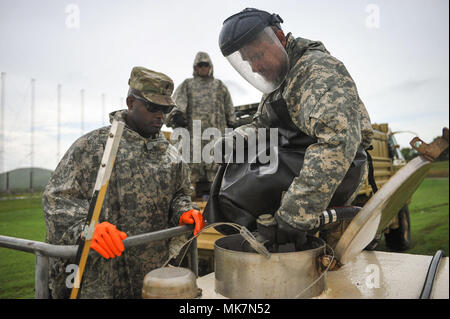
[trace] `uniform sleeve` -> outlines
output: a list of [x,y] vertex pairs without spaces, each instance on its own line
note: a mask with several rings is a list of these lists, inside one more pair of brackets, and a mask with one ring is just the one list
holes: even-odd
[[343,179],[353,160],[361,140],[360,116],[357,110],[358,100],[352,85],[351,79],[337,74],[334,79],[335,85],[328,87],[322,95],[312,100],[318,101],[308,110],[308,105],[303,105],[307,111],[302,113],[302,118],[292,118],[298,126],[302,121],[304,131],[309,135],[316,138],[317,142],[309,146],[305,154],[304,163],[298,177],[295,178],[282,199],[281,205],[277,213],[284,221],[303,229],[312,229],[318,226],[319,216],[322,211],[326,209],[336,189]]
[[89,203],[92,193],[98,168],[101,160],[94,154],[88,157],[85,148],[86,143],[80,139],[72,145],[58,165],[45,189],[43,196],[43,207],[45,220],[47,231],[47,242],[54,244],[65,245],[75,245],[80,235],[86,219],[89,207]]
[[190,177],[190,170],[188,166],[185,162],[181,161],[179,164],[179,170],[178,172],[176,190],[174,194],[173,199],[171,203],[171,211],[172,213],[171,222],[174,226],[178,226],[180,217],[185,212],[192,209],[198,209],[197,205],[191,201],[191,193],[192,193]]

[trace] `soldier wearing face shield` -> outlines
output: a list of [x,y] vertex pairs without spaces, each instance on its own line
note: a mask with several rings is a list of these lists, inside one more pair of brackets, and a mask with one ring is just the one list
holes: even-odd
[[[329,207],[349,205],[355,197],[367,174],[366,150],[370,145],[373,133],[368,113],[358,94],[356,86],[342,62],[330,55],[321,42],[294,37],[290,32],[286,36],[279,25],[284,21],[277,15],[255,9],[247,8],[225,20],[219,38],[220,49],[231,64],[248,82],[263,93],[261,101],[252,123],[235,129],[235,134],[260,128],[277,128],[280,143],[279,150],[295,151],[296,160],[292,166],[297,170],[285,187],[274,188],[272,193],[276,193],[275,206],[269,213],[273,214],[284,238],[302,245],[306,240],[306,234],[314,232],[321,226],[321,214]],[[247,190],[241,188],[238,195],[229,200],[221,213],[229,216],[235,205],[240,212],[233,215],[236,220],[245,220],[244,215],[248,216],[248,226],[256,225],[250,218],[267,212],[243,207],[239,196],[250,198],[266,185],[260,182]],[[348,223],[340,223],[320,233],[330,245],[334,246]],[[254,200],[254,203],[269,201],[268,196]],[[276,175],[267,179],[267,185],[276,180]],[[208,222],[219,220],[207,215]],[[279,151],[279,156],[281,164],[283,151]],[[284,169],[280,166],[277,175]],[[222,185],[221,192],[227,192]],[[229,175],[222,183],[230,179]],[[266,207],[272,207],[266,202]]]

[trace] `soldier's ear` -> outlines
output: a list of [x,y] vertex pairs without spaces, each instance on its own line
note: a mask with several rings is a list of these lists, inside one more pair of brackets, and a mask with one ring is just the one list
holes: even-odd
[[283,31],[279,29],[278,30],[274,30],[275,32],[275,34],[283,46],[284,47],[286,47],[286,38]]
[[133,108],[133,104],[134,98],[132,96],[128,96],[126,99],[126,103],[129,110]]

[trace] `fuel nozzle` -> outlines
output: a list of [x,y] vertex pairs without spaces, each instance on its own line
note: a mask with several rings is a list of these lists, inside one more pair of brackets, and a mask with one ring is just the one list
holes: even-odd
[[258,217],[256,222],[257,226],[256,232],[252,233],[255,235],[249,234],[247,229],[243,234],[241,230],[241,233],[246,240],[242,242],[242,250],[246,252],[254,252],[259,250],[264,251],[263,255],[270,256],[270,252],[278,252],[278,245],[276,241],[277,228],[278,226],[276,221],[274,217],[270,214],[263,214]]
[[278,225],[273,215],[269,214],[261,214],[257,219],[257,232],[256,239],[261,243],[268,248],[272,248],[274,252],[278,250],[276,238],[277,234],[277,229]]

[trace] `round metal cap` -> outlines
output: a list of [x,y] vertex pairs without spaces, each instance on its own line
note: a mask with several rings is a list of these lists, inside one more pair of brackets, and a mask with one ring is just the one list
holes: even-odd
[[159,268],[151,271],[145,276],[142,291],[142,297],[145,299],[188,299],[198,297],[200,292],[196,283],[196,278],[193,272],[187,268],[173,267],[165,267],[163,268]]

